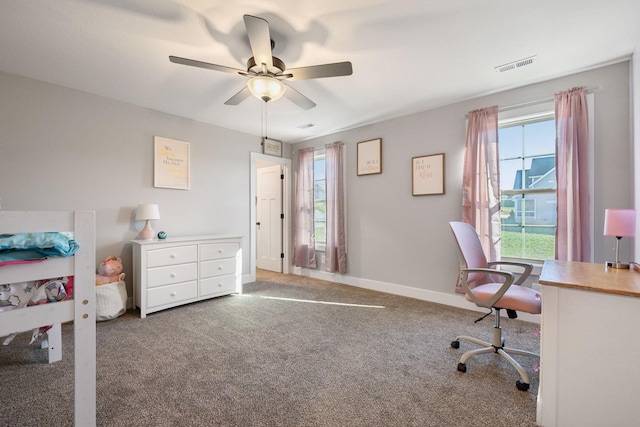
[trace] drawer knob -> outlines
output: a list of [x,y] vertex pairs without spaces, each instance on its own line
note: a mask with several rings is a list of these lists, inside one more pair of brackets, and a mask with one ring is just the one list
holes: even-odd
[[219,265],[218,270],[223,270],[223,268],[224,267],[220,266]]
[[223,249],[219,249],[218,251],[219,253],[223,253]]
[[171,273],[170,276],[171,278],[175,278],[176,276],[176,274],[175,273]]
[[224,285],[222,283],[218,283],[218,287],[222,287]]
[[172,297],[174,297],[178,294],[175,292],[171,292],[170,295]]
[[171,253],[170,258],[175,259],[177,257],[176,254],[172,254]]

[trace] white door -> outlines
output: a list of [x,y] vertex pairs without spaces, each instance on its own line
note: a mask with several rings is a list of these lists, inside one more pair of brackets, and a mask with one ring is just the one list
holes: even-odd
[[282,272],[282,227],[283,221],[282,216],[283,212],[282,203],[282,173],[280,165],[275,165],[257,169],[257,199],[256,224],[257,268],[278,272]]

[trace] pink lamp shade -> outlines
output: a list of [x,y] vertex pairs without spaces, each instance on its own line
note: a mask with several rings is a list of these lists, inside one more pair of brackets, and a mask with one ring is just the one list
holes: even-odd
[[604,231],[604,235],[608,236],[625,237],[634,237],[636,229],[636,211],[632,209],[605,209]]

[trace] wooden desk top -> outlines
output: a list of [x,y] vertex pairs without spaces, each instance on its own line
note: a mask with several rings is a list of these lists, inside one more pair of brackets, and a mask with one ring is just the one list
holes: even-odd
[[640,297],[640,269],[632,265],[630,269],[618,269],[606,267],[602,264],[549,260],[545,260],[539,280],[539,284],[598,292],[615,294],[634,297]]

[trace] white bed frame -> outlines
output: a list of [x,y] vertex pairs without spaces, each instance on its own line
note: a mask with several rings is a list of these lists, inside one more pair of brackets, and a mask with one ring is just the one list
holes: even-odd
[[[57,212],[32,212],[0,211],[0,233],[43,232],[73,232],[79,248],[73,257],[52,258],[38,263],[11,265],[0,267],[0,283],[21,282],[63,276],[74,276],[74,292],[73,299],[19,309],[0,312],[0,336],[4,336],[17,332],[25,332],[44,325],[55,325],[49,339],[56,340],[56,327],[59,338],[61,322],[74,321],[74,401],[75,426],[96,426],[96,339],[95,276],[95,213],[91,211]],[[61,346],[53,344],[61,354]]]

